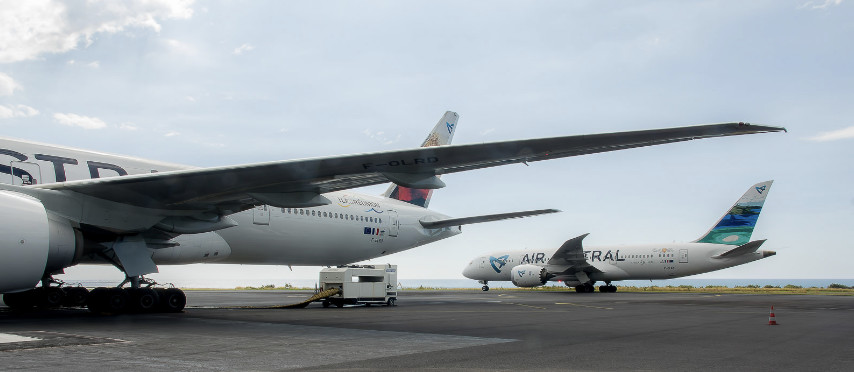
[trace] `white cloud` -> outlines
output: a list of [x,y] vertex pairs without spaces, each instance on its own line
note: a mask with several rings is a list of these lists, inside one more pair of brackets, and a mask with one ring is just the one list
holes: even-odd
[[165,42],[168,47],[174,52],[186,55],[193,55],[197,53],[196,49],[192,45],[173,39],[166,39]]
[[238,55],[242,55],[243,53],[251,51],[255,49],[255,47],[249,44],[244,44],[234,50],[232,54]]
[[64,125],[80,127],[86,129],[101,129],[107,127],[106,123],[100,119],[93,117],[88,117],[70,113],[66,114],[60,113],[53,114],[55,120]]
[[812,141],[823,142],[854,138],[854,126],[834,131],[822,132],[815,136],[807,139]]
[[122,123],[119,125],[119,129],[124,130],[131,131],[135,131],[139,128],[132,123],[126,122],[127,123]]
[[826,9],[831,6],[837,6],[841,4],[843,0],[826,0],[823,2],[809,1],[803,4],[798,8],[802,9],[804,8],[817,9]]
[[92,68],[99,68],[100,66],[99,61],[94,61],[89,63],[86,65]]
[[395,138],[391,138],[382,131],[374,132],[376,133],[372,132],[368,129],[366,129],[362,132],[368,137],[379,142],[384,145],[389,145],[393,144],[397,142],[401,139],[401,135],[399,133]]
[[168,137],[174,137],[180,135],[180,133],[175,131],[172,131],[168,132],[163,136]]
[[0,119],[5,119],[19,117],[29,117],[34,116],[40,114],[37,110],[31,107],[24,105],[17,104],[19,105],[0,105]]
[[30,0],[26,1],[4,1],[0,15],[0,62],[14,62],[34,59],[45,53],[62,53],[73,49],[83,42],[87,46],[92,43],[93,36],[99,33],[117,33],[129,28],[148,28],[158,32],[161,27],[157,19],[186,19],[192,17],[193,11],[191,7],[193,0],[88,1],[70,2],[52,0]]
[[9,96],[13,94],[15,89],[19,89],[22,87],[18,83],[14,81],[14,79],[4,73],[0,73],[0,96]]

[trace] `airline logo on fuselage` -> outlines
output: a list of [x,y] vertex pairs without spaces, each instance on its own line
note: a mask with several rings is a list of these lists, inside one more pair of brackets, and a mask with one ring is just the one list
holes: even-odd
[[383,209],[379,203],[374,202],[366,200],[356,197],[352,197],[348,195],[343,195],[338,197],[338,205],[345,208],[354,205],[360,206],[368,208],[364,211],[366,212],[384,213]]
[[[498,258],[490,256],[489,259],[491,266],[494,270],[496,273],[500,273],[502,268],[506,265],[509,255],[505,255],[498,257]],[[497,264],[498,266],[495,265]]]

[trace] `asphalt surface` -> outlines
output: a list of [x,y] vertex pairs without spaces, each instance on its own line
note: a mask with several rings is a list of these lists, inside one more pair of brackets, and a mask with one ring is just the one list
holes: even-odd
[[[603,293],[496,291],[402,291],[396,306],[324,308],[317,302],[304,309],[272,309],[263,307],[294,303],[310,296],[311,292],[277,291],[188,291],[188,307],[183,313],[98,316],[83,310],[59,310],[15,313],[0,305],[0,370],[120,370],[127,371],[178,370],[218,371],[223,370],[441,370],[508,371],[531,370],[812,370],[817,371],[854,370],[854,296]],[[768,326],[769,312],[773,304],[777,326]]]

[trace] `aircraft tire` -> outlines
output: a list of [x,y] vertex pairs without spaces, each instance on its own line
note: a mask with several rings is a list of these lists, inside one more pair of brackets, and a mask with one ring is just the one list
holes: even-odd
[[62,305],[64,301],[64,291],[58,287],[42,287],[33,289],[33,295],[36,303],[39,307],[48,308],[56,308]]
[[122,313],[127,309],[129,301],[130,300],[127,292],[120,288],[110,288],[100,287],[92,290],[89,295],[87,301],[87,306],[91,312],[102,314],[118,314]]
[[3,302],[10,308],[14,310],[24,310],[32,308],[35,304],[33,293],[33,289],[25,291],[13,293],[9,293],[3,294]]
[[174,288],[168,288],[164,289],[156,289],[160,302],[158,309],[162,312],[171,312],[175,313],[183,311],[186,304],[186,295],[180,289]]
[[154,289],[148,288],[129,288],[125,290],[127,291],[130,300],[128,310],[132,312],[139,312],[143,313],[148,312],[153,312],[157,310],[159,306],[159,295]]
[[67,307],[85,307],[87,302],[87,298],[90,292],[84,287],[65,287],[64,290],[65,294],[62,306]]
[[487,292],[485,291],[489,291],[489,287],[486,285],[485,284],[482,288],[482,291]]

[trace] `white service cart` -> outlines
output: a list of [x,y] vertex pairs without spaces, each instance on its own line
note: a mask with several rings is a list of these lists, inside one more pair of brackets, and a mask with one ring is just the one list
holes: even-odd
[[335,288],[339,289],[338,293],[323,300],[321,304],[325,307],[332,305],[339,307],[346,305],[363,304],[367,306],[374,304],[384,304],[390,306],[394,306],[397,296],[397,265],[385,264],[387,265],[348,265],[321,269],[319,283],[319,290],[323,291]]

